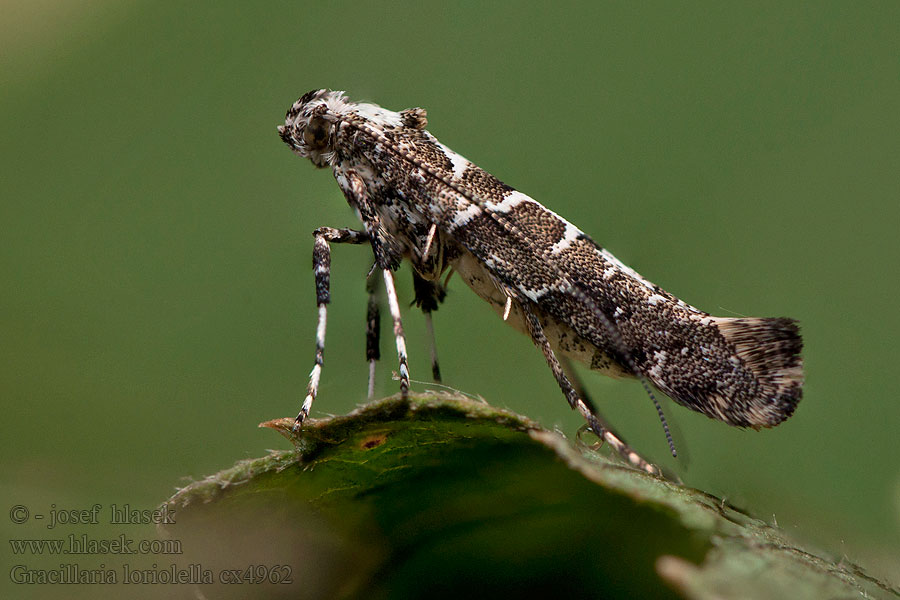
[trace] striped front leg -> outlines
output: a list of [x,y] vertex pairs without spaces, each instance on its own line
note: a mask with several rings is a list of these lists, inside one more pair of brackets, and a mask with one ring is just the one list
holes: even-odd
[[338,229],[327,227],[314,230],[313,265],[315,280],[318,315],[316,334],[316,350],[315,363],[311,373],[306,395],[300,411],[296,417],[294,429],[298,429],[309,414],[313,402],[317,395],[323,362],[327,315],[327,306],[330,301],[330,242],[339,243],[361,244],[369,240],[368,235],[364,232],[348,229]]
[[406,347],[405,337],[402,325],[401,315],[392,271],[385,267],[383,274],[393,326],[399,363],[399,369],[401,396],[403,399],[407,399],[410,384],[408,362]]

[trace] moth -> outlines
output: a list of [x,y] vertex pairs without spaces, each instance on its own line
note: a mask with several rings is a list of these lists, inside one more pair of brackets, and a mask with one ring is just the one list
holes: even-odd
[[[636,467],[652,473],[658,470],[632,450],[599,417],[570,366],[573,361],[613,377],[637,377],[656,403],[649,382],[679,404],[736,427],[773,427],[792,415],[803,393],[802,342],[796,321],[786,318],[738,318],[713,316],[686,303],[640,276],[574,225],[446,147],[426,130],[426,111],[417,107],[397,112],[348,99],[343,92],[320,89],[306,93],[290,107],[278,134],[294,153],[321,168],[330,168],[345,198],[362,223],[362,230],[326,228],[316,229],[313,256],[318,312],[315,363],[297,425],[307,417],[317,392],[322,369],[330,275],[330,243],[369,244],[384,282],[398,354],[401,394],[409,393],[409,373],[405,340],[393,274],[404,260],[412,264],[416,302],[423,310],[431,332],[431,312],[442,302],[449,275],[455,273],[509,324],[528,335],[541,351],[568,403],[583,416],[591,430]],[[369,284],[368,346],[370,394],[378,351],[378,309]],[[440,378],[433,352],[434,378]]]

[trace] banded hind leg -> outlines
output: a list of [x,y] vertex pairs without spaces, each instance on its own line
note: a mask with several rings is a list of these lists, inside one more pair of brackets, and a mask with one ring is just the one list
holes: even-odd
[[380,309],[376,293],[375,281],[371,271],[366,281],[366,286],[368,297],[366,319],[366,358],[368,365],[367,399],[374,399],[376,363],[380,358]]
[[635,467],[652,474],[659,474],[659,470],[641,457],[609,429],[602,424],[594,414],[588,404],[578,393],[564,372],[563,368],[552,349],[544,333],[539,319],[530,306],[528,299],[520,302],[530,336],[535,344],[540,347],[555,378],[571,407],[579,412],[587,422],[593,433],[609,444],[625,459]]
[[330,243],[338,243],[361,244],[369,241],[369,236],[364,232],[348,229],[339,229],[328,227],[317,228],[313,233],[315,239],[313,251],[313,265],[315,280],[317,309],[318,313],[316,333],[316,348],[315,363],[311,372],[306,395],[300,411],[295,420],[295,430],[299,427],[309,414],[312,404],[316,398],[324,359],[324,348],[327,319],[327,306],[330,302]]

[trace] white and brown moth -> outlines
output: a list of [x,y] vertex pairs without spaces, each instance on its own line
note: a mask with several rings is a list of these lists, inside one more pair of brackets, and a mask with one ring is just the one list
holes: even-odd
[[[429,331],[431,313],[443,298],[448,275],[455,272],[508,323],[527,334],[541,350],[569,404],[583,415],[590,428],[636,467],[657,472],[597,418],[568,361],[577,361],[608,375],[638,377],[649,391],[648,381],[682,405],[734,426],[757,428],[777,425],[792,414],[802,395],[801,340],[796,322],[786,318],[717,318],[691,306],[640,276],[568,221],[450,150],[426,130],[426,113],[421,107],[394,112],[372,104],[349,101],[341,91],[311,90],[292,105],[278,131],[284,142],[299,156],[310,159],[317,167],[330,167],[347,200],[363,224],[363,230],[317,228],[313,256],[319,312],[315,363],[297,424],[302,423],[315,399],[322,367],[330,275],[330,243],[369,243],[385,284],[398,354],[401,393],[408,393],[409,379],[405,342],[393,274],[404,258],[413,265],[416,302],[424,310]],[[370,361],[370,395],[378,349],[378,309],[370,283],[367,355]],[[432,353],[434,376],[439,379],[436,359]]]

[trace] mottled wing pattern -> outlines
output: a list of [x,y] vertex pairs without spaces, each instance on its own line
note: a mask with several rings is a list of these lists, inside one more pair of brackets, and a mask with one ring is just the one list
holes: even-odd
[[319,90],[301,98],[288,114],[286,125],[289,129],[320,114],[335,126],[327,154],[310,152],[294,137],[283,132],[284,141],[319,166],[331,165],[339,183],[358,173],[379,211],[388,234],[406,246],[398,250],[415,259],[432,224],[484,264],[495,281],[560,322],[623,365],[630,365],[679,403],[736,426],[772,426],[790,416],[801,396],[802,364],[799,355],[802,344],[795,323],[789,319],[733,319],[713,317],[690,306],[640,276],[596,244],[578,228],[529,197],[502,182],[437,141],[425,128],[425,112],[420,109],[393,112],[374,105],[349,102],[339,93]]
[[[416,162],[418,176],[397,180],[396,185],[414,198],[424,193],[440,201],[424,208],[441,227],[486,265],[496,279],[534,303],[625,366],[629,361],[621,353],[628,352],[635,367],[675,401],[733,425],[754,427],[776,424],[789,415],[800,396],[799,381],[766,381],[763,372],[743,357],[734,343],[726,338],[720,325],[736,320],[716,318],[689,305],[639,275],[602,248],[578,228],[528,196],[507,185],[437,141],[423,130],[411,136],[396,135],[391,146],[405,150]],[[796,326],[788,319],[777,319],[755,329],[772,337],[776,346],[796,340]],[[613,323],[620,341],[613,340],[608,325]],[[411,184],[425,189],[408,189]]]

